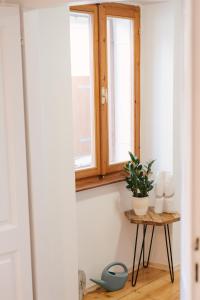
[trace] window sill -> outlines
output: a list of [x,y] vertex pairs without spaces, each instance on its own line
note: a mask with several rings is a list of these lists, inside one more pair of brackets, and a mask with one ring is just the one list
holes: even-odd
[[89,178],[77,179],[76,182],[76,192],[80,192],[81,191],[90,189],[98,187],[115,183],[119,182],[124,181],[126,176],[125,172],[121,171],[119,172],[118,172],[106,175],[104,177],[100,176],[91,177]]

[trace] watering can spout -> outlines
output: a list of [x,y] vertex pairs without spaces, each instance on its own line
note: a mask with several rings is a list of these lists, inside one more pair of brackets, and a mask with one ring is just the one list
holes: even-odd
[[105,281],[101,280],[94,279],[90,279],[90,280],[104,288],[107,289],[107,285]]

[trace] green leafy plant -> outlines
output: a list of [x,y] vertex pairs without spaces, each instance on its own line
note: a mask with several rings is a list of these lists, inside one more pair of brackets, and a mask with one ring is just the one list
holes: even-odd
[[128,175],[126,178],[127,185],[126,187],[127,189],[132,191],[133,195],[133,197],[143,198],[144,197],[148,197],[150,191],[153,189],[154,185],[154,181],[150,179],[150,177],[152,173],[151,169],[153,164],[156,160],[153,160],[148,163],[144,165],[140,162],[140,161],[135,155],[130,152],[129,151],[130,159],[126,164],[124,167],[124,169]]

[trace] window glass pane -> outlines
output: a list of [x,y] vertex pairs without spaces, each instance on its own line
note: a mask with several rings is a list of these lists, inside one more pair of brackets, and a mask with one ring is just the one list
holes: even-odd
[[109,164],[123,162],[129,159],[128,151],[133,151],[134,147],[134,58],[134,45],[133,20],[122,18],[107,17],[107,46],[108,78],[108,100],[109,134]]
[[72,86],[72,93],[74,121],[74,140],[75,162],[75,166],[76,170],[81,169],[90,168],[95,166],[95,130],[94,107],[94,81],[93,48],[93,18],[90,14],[76,13],[71,13],[70,18],[71,51]]

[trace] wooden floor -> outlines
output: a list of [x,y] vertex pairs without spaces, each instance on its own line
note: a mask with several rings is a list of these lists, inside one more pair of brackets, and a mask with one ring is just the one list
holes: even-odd
[[171,283],[170,278],[168,272],[150,268],[140,270],[140,272],[137,283],[136,287],[132,288],[130,278],[126,285],[122,290],[115,292],[106,292],[102,289],[98,289],[97,291],[87,294],[84,298],[84,300],[98,300],[96,299],[106,300],[110,299],[111,300],[167,300],[179,300],[179,272],[175,272],[175,280],[174,284]]

